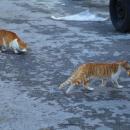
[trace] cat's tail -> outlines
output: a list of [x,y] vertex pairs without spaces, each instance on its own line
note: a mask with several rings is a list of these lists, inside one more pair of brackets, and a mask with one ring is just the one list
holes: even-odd
[[61,89],[65,87],[70,84],[71,84],[72,77],[71,79],[71,77],[67,79],[67,80],[60,84],[59,89]]

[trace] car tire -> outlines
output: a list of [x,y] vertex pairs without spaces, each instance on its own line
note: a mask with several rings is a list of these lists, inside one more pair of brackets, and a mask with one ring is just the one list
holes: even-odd
[[109,4],[110,14],[111,20],[113,24],[117,31],[123,32],[127,32],[130,31],[130,0],[110,0],[110,6]]

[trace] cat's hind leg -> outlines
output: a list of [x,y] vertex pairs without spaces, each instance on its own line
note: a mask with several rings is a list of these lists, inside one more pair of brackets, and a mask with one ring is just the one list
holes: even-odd
[[70,79],[67,79],[66,81],[60,84],[59,89],[61,89],[70,84],[71,80],[70,82]]
[[90,82],[89,84],[90,80],[88,80],[83,83],[83,87],[88,90],[93,91],[95,89],[91,87],[90,86]]
[[7,51],[7,48],[4,46],[1,46],[1,50],[0,48],[1,52],[3,52]]
[[0,38],[0,52],[5,52],[8,48],[5,42],[5,40]]

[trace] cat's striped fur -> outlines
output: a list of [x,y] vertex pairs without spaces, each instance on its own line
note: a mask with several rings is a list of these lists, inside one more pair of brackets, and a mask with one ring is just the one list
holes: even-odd
[[108,79],[108,78],[110,79],[120,88],[123,86],[119,85],[118,81],[117,81],[121,72],[123,69],[127,71],[128,70],[130,69],[130,66],[127,61],[120,61],[122,62],[106,63],[89,63],[80,65],[68,79],[60,85],[60,89],[68,85],[71,85],[67,90],[66,92],[68,93],[72,88],[73,86],[80,85],[84,85],[82,86],[91,90],[92,90],[94,89],[89,87],[89,83],[91,79],[96,78],[102,79],[102,83],[104,84],[104,79]]

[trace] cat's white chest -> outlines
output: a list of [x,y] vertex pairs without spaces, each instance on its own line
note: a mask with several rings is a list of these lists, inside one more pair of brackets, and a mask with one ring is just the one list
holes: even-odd
[[19,43],[18,45],[17,39],[14,39],[11,43],[10,41],[9,47],[14,49],[19,50]]

